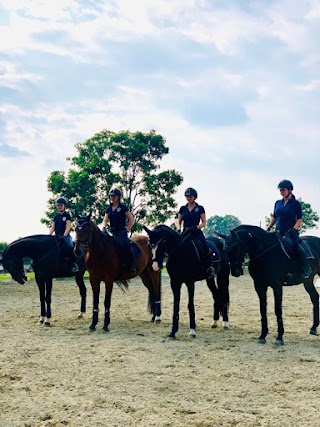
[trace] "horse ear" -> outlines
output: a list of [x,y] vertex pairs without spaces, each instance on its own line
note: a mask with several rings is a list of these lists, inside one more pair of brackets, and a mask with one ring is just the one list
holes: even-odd
[[90,212],[88,216],[89,221],[91,219],[92,211],[91,209]]
[[216,231],[214,231],[215,234],[220,237],[224,239],[224,240],[228,237],[224,234],[220,233]]
[[151,232],[152,231],[145,226],[145,225],[143,225],[143,229],[148,233],[149,236]]

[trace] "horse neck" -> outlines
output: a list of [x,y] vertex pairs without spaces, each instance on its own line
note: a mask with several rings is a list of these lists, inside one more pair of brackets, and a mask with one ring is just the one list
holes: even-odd
[[277,239],[274,233],[270,234],[266,233],[264,230],[259,227],[255,226],[239,226],[236,230],[240,239],[245,245],[247,249],[248,254],[250,258],[261,254],[269,250],[273,245],[277,243]]
[[173,230],[168,227],[167,227],[162,230],[163,239],[164,238],[166,242],[166,244],[167,250],[169,255],[176,250],[181,240],[181,238],[179,234],[178,234]]
[[112,244],[111,239],[111,237],[107,234],[103,234],[97,226],[93,223],[91,223],[91,230],[90,235],[88,241],[88,248],[91,253],[96,253],[101,254],[102,252],[105,253],[108,248],[108,243]]
[[14,242],[9,245],[7,250],[5,256],[22,258],[27,257],[33,259],[37,258],[44,253],[45,247],[48,242],[50,241],[50,236],[45,236],[38,235],[40,236],[32,236],[23,238],[18,240]]

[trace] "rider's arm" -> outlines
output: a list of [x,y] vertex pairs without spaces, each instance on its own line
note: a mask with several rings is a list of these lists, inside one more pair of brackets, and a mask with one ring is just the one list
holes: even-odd
[[106,228],[108,223],[108,214],[105,214],[102,222],[102,228]]
[[206,214],[204,213],[202,213],[200,217],[201,222],[199,223],[201,224],[197,225],[197,229],[201,229],[205,227],[206,225]]
[[66,228],[64,234],[64,236],[68,236],[71,230],[71,220],[66,220]]
[[181,231],[182,223],[183,219],[182,214],[179,213],[178,216],[178,227],[177,227],[179,231]]
[[270,220],[269,224],[267,228],[269,230],[272,228],[276,221],[276,220],[273,215]]
[[129,211],[128,210],[125,214],[128,219],[129,220],[127,225],[126,228],[127,232],[131,232],[130,231],[134,223],[134,218],[131,212]]
[[297,219],[297,220],[294,226],[293,227],[294,229],[299,230],[300,227],[302,223],[302,218],[301,218]]

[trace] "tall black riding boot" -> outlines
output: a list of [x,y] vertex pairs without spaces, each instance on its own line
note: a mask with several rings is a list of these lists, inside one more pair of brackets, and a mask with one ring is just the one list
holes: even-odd
[[300,265],[302,266],[304,278],[307,278],[311,275],[312,271],[307,257],[303,249],[299,246],[298,249],[298,256]]

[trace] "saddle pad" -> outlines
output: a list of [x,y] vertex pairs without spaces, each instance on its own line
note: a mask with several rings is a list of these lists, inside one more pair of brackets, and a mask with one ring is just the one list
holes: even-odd
[[307,257],[307,258],[312,259],[314,259],[314,257],[309,246],[308,245],[305,241],[301,240],[299,244],[299,245],[302,249]]
[[130,241],[130,245],[131,251],[133,255],[134,258],[137,258],[141,255],[141,251],[139,247],[132,241]]

